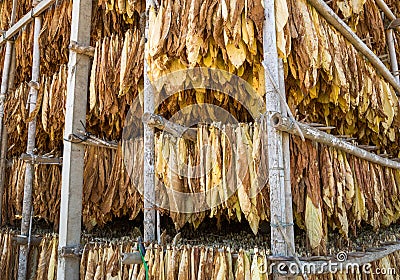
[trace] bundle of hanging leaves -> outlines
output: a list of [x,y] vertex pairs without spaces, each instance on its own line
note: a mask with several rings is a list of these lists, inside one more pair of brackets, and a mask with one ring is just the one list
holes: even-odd
[[[321,123],[336,127],[333,133],[355,136],[364,144],[373,144],[378,146],[382,152],[398,153],[397,140],[400,123],[397,98],[393,89],[354,48],[305,1],[283,1],[276,1],[277,35],[277,44],[280,55],[285,60],[285,72],[288,101],[291,108],[298,118]],[[254,1],[232,1],[228,3],[224,1],[214,1],[198,3],[195,1],[183,2],[179,4],[168,1],[161,1],[159,9],[150,9],[149,52],[148,60],[150,67],[149,74],[154,82],[164,75],[175,71],[200,66],[222,69],[239,76],[249,82],[260,96],[264,96],[264,73],[262,65],[262,30],[263,10],[261,4]],[[355,1],[346,4],[342,1],[333,1],[333,5],[353,27],[361,37],[370,36],[375,43],[369,44],[379,56],[386,50],[383,23],[378,9],[373,1]],[[232,81],[227,82],[232,85]]]
[[[72,12],[72,1],[62,1],[53,5],[42,14],[42,27],[39,40],[40,48],[40,74],[46,76],[52,75],[59,70],[60,65],[68,63],[68,48],[70,37],[71,16]],[[32,70],[33,36],[34,26],[33,21],[19,32],[15,40],[16,60],[15,83],[17,87],[24,82],[30,82]]]
[[[6,230],[2,230],[0,233],[0,253],[1,251],[0,262],[1,264],[0,269],[1,275],[6,279],[16,279],[18,270],[18,254],[19,248],[13,241],[12,243],[12,238],[16,233],[12,231]],[[34,264],[35,268],[38,265]],[[28,269],[29,271],[32,269]]]
[[[318,15],[316,11],[304,1],[281,1],[276,2],[277,40],[279,53],[286,61],[286,84],[289,105],[298,117],[336,127],[333,132],[357,137],[362,144],[373,144],[378,146],[381,152],[397,153],[396,138],[399,125],[398,107],[393,89],[374,70],[350,44]],[[258,96],[263,96],[265,79],[262,64],[262,28],[263,10],[260,3],[252,1],[247,2],[235,1],[228,4],[224,1],[198,3],[194,2],[171,3],[162,0],[159,8],[150,10],[149,54],[150,76],[155,83],[161,76],[171,72],[197,66],[202,66],[226,70],[241,77],[252,85]],[[139,26],[139,13],[143,8],[141,2],[111,2],[103,1],[94,6],[94,18],[92,26],[92,43],[95,47],[95,57],[92,64],[88,124],[88,129],[98,135],[113,139],[120,139],[125,116],[129,106],[142,87],[143,51],[142,31],[137,28],[126,31],[128,26]],[[67,59],[68,23],[70,19],[70,2],[64,1],[51,13],[46,13],[42,37],[44,47],[42,55],[44,73],[55,73],[50,58],[60,57],[60,63],[65,63]],[[374,39],[375,45],[371,45],[379,55],[385,48],[382,23],[376,5],[370,1],[353,1],[347,5],[339,1],[333,1],[332,6],[362,36],[369,36]],[[33,33],[32,27],[28,27],[17,40],[21,40],[17,48],[19,72],[29,76],[31,60],[25,54],[31,52],[25,47],[31,45]],[[221,106],[238,103],[219,93],[196,91],[194,103],[208,102]],[[172,96],[165,107],[160,109],[167,117],[176,105],[181,109],[192,103],[193,93],[186,91]],[[236,93],[235,81],[228,77],[214,81],[222,84],[227,93]],[[174,81],[177,85],[189,82],[186,76]],[[133,7],[134,22],[130,23],[129,4]],[[52,49],[64,51],[58,54]],[[29,80],[25,77],[16,80]],[[242,121],[250,121],[242,117]]]
[[[194,279],[202,280],[215,279],[232,279],[255,280],[269,279],[273,277],[270,270],[272,262],[268,258],[270,250],[256,248],[248,250],[241,249],[235,253],[228,247],[186,246],[163,246],[151,245],[146,252],[145,259],[148,266],[148,279],[181,279],[185,280]],[[120,266],[117,261],[122,257],[120,251],[130,252],[136,250],[136,243],[127,241],[120,243],[110,241],[110,243],[100,244],[96,243],[86,245],[84,254],[81,260],[80,279],[106,279],[113,277],[120,279],[135,279],[142,280],[146,279],[146,270],[144,265],[129,265]],[[379,268],[386,271],[391,268],[399,269],[400,252],[395,252],[371,263],[371,272]],[[308,275],[308,279],[325,279],[342,280],[359,279],[360,274],[354,271],[334,273],[320,275]],[[384,275],[375,275],[373,279],[388,279]]]
[[[13,0],[4,0],[0,2],[0,30],[6,30],[10,28],[10,22],[13,3]],[[27,12],[31,10],[32,4],[32,0],[27,0],[29,1],[20,1],[16,2],[16,9],[15,22],[16,22],[24,16]]]
[[306,230],[310,245],[313,250],[326,253],[324,246],[326,242],[328,228],[332,230],[337,229],[346,239],[351,232],[355,237],[364,224],[370,224],[376,231],[379,227],[384,227],[397,222],[400,218],[400,201],[399,197],[400,171],[378,165],[323,145],[315,144],[310,141],[302,142],[298,137],[293,137],[291,141],[291,176],[294,212],[297,225]]
[[[70,31],[72,15],[72,1],[69,0],[58,1],[49,7],[42,15],[42,27],[39,40],[41,60],[40,63],[40,71],[41,75],[50,76],[55,74],[59,69],[60,65],[67,64],[68,60],[70,39]],[[94,43],[106,36],[117,35],[122,36],[128,29],[139,25],[139,14],[136,12],[132,14],[129,22],[124,21],[124,16],[112,11],[107,10],[101,3],[94,2],[92,12],[91,42]],[[29,82],[31,78],[34,24],[30,23],[17,34],[15,39],[16,59],[15,85],[19,85],[23,82]],[[8,30],[9,13],[11,13],[10,4],[12,0],[5,0],[0,5],[4,6],[0,11],[0,30]],[[30,3],[20,1],[17,3],[18,11],[25,5],[30,8]],[[0,65],[4,64],[3,55],[0,59]],[[24,8],[23,15],[27,12]]]
[[[269,187],[267,183],[268,168],[265,164],[267,160],[267,142],[264,124],[242,124],[238,126],[216,124],[212,125],[198,125],[196,142],[173,137],[164,132],[156,136],[156,149],[157,203],[173,220],[177,229],[181,228],[185,223],[191,223],[196,229],[206,216],[238,221],[246,219],[254,233],[258,233],[259,223],[263,220],[269,220]],[[358,158],[327,146],[314,144],[310,141],[302,142],[298,137],[291,137],[291,176],[294,212],[296,224],[306,231],[312,249],[325,252],[328,231],[338,230],[343,237],[348,238],[350,232],[356,236],[359,229],[367,223],[376,230],[397,222],[400,218],[400,201],[399,196],[400,170],[383,167]],[[134,158],[133,162],[127,162],[128,172],[135,171],[135,185],[142,188],[142,179],[138,173],[142,174],[142,155],[143,149],[141,139],[125,142],[125,156],[130,159]],[[190,199],[182,199],[181,193],[190,193],[203,194],[196,197],[194,204]]]
[[[398,103],[392,87],[380,77],[355,49],[304,0],[296,1],[280,0],[276,4],[278,50],[285,63],[286,86],[289,105],[298,118],[335,126],[334,133],[355,136],[364,144],[376,144],[383,152],[398,153],[398,130],[400,125]],[[225,70],[246,80],[261,98],[264,94],[264,71],[262,65],[262,32],[263,10],[261,2],[249,1],[197,1],[162,1],[158,7],[150,10],[149,54],[150,76],[154,83],[163,75],[179,70],[201,66]],[[292,169],[296,172],[292,179],[296,220],[298,225],[305,228],[312,248],[322,250],[327,230],[325,224],[338,229],[345,236],[364,222],[371,224],[375,228],[398,221],[398,172],[356,159],[325,147],[292,141]],[[126,29],[129,24],[139,25],[139,12],[143,11],[142,3],[127,1],[102,1],[96,9],[92,29],[92,43],[96,47],[91,71],[87,121],[89,131],[108,138],[120,139],[127,110],[142,87],[143,57],[144,44],[140,28]],[[65,100],[66,66],[54,67],[53,55],[61,65],[67,62],[68,31],[71,9],[70,2],[64,1],[44,15],[44,27],[41,39],[43,45],[51,45],[48,50],[44,46],[42,51],[43,73],[39,95],[40,101],[34,115],[38,118],[37,146],[40,151],[57,150],[61,147]],[[85,196],[85,226],[90,227],[103,224],[116,216],[128,215],[133,219],[141,207],[139,195],[133,188],[141,186],[140,182],[130,183],[124,169],[121,155],[114,162],[111,151],[87,152],[87,174],[97,174],[96,177],[87,176],[85,184],[91,188]],[[167,170],[166,163],[179,166],[179,162],[199,161],[200,152],[193,144],[161,134],[158,139],[157,177],[169,188],[187,192],[202,189],[210,189],[219,182],[228,185],[223,167],[225,163],[223,137],[217,128],[199,128],[199,143],[208,142],[220,153],[214,173],[203,182],[186,180]],[[28,88],[22,81],[29,81],[33,30],[30,24],[17,39],[17,73],[18,88],[7,98],[6,117],[10,138],[10,153],[16,155],[24,151],[26,140],[26,122],[32,118],[27,113]],[[206,215],[240,220],[243,214],[256,234],[260,220],[268,220],[268,194],[252,196],[248,187],[255,183],[256,171],[248,169],[249,176],[232,184],[245,192],[235,196],[224,205],[211,208],[208,213],[189,214],[169,213],[178,229],[188,222],[197,227]],[[377,8],[373,1],[333,1],[332,6],[362,36],[371,36],[375,42],[370,44],[378,55],[384,52],[384,33]],[[173,95],[158,111],[167,117],[191,104],[215,103],[247,121],[251,121],[239,105],[225,95],[211,90],[190,90]],[[257,126],[243,125],[234,134],[242,140],[234,148],[245,155],[241,160],[254,161],[260,145],[256,144],[261,137]],[[217,77],[216,82],[223,84],[228,94],[234,91],[231,76],[224,79]],[[107,186],[112,169],[123,184]],[[179,85],[192,81],[192,77],[184,76],[173,82]],[[175,197],[163,194],[164,203],[176,204]],[[11,172],[13,179],[23,168],[19,162]],[[21,187],[11,197],[21,199]],[[110,192],[112,199],[103,197],[103,191]],[[128,204],[122,198],[127,193],[131,196]],[[168,160],[161,161],[160,154],[168,154]],[[224,189],[214,193],[224,198]],[[204,201],[211,204],[215,197],[209,197]],[[19,208],[15,207],[11,215],[18,215]],[[135,161],[141,161],[142,157],[135,153]],[[135,152],[142,151],[139,142]],[[101,160],[109,163],[107,169]],[[57,215],[46,219],[55,220]]]
[[39,152],[46,153],[52,151],[61,151],[64,125],[65,106],[67,79],[67,69],[65,65],[61,65],[60,71],[49,77],[43,76],[40,82],[41,86],[38,92],[38,96],[35,110],[30,114],[26,104],[29,102],[29,94],[30,88],[26,83],[22,83],[19,87],[7,95],[5,106],[5,123],[7,127],[9,148],[8,153],[8,157],[17,156],[26,151],[28,123],[35,118],[37,119],[36,136],[36,147]]
[[[269,249],[252,248],[248,249],[241,248],[235,251],[231,248],[223,245],[208,246],[194,245],[169,245],[163,246],[150,244],[147,249],[144,258],[147,265],[147,269],[143,264],[129,265],[122,265],[123,253],[137,252],[138,248],[137,243],[131,238],[124,237],[119,239],[88,241],[83,238],[82,242],[84,247],[80,262],[79,274],[81,279],[89,280],[110,279],[121,279],[126,280],[130,279],[145,280],[147,275],[150,279],[181,279],[185,280],[192,279],[204,280],[215,279],[236,279],[251,280],[270,279],[272,275],[270,270],[272,262],[268,258],[271,254]],[[32,246],[29,254],[28,279],[56,279],[58,255],[58,237],[54,235],[45,235],[38,246]],[[18,262],[18,253],[12,239],[15,233],[6,231],[0,233],[0,241],[2,272],[8,280],[16,277]],[[399,271],[400,253],[397,251],[370,263],[370,271]],[[355,269],[347,272],[342,272],[320,275],[308,275],[308,279],[323,279],[344,280],[359,279],[360,275]],[[374,274],[374,280],[387,279],[387,275]]]
[[[43,237],[39,245],[33,244],[30,247],[27,265],[27,279],[41,280],[42,279],[56,279],[57,271],[58,241],[58,236],[49,234]],[[1,265],[0,270],[1,274],[4,279],[17,279],[18,273],[18,265],[19,247],[13,239],[17,234],[17,233],[13,231],[4,230],[0,232],[0,239]]]
[[[95,54],[91,72],[88,102],[87,129],[97,135],[113,139],[120,139],[126,116],[133,99],[137,96],[142,79],[143,59],[143,44],[139,30],[130,28],[121,39],[118,35],[106,37],[96,43]],[[59,65],[59,70],[50,76],[42,75],[35,110],[30,115],[27,105],[30,89],[26,83],[22,83],[7,96],[5,104],[5,119],[9,135],[8,139],[10,148],[8,154],[10,156],[16,156],[25,151],[26,147],[28,123],[36,117],[37,121],[36,141],[38,150],[45,153],[54,150],[61,150],[63,136],[67,80],[67,65]]]
[[[157,133],[155,142],[156,152],[155,164],[157,207],[161,213],[170,217],[178,230],[188,223],[197,229],[206,217],[216,218],[218,224],[221,220],[238,221],[247,221],[254,234],[258,233],[261,221],[270,221],[270,215],[267,156],[267,142],[264,123],[232,125],[216,123],[212,125],[198,125],[196,142],[172,136],[166,133]],[[295,223],[306,231],[310,247],[317,252],[326,253],[327,233],[336,230],[346,239],[351,232],[355,237],[363,225],[370,224],[375,230],[397,222],[400,218],[400,201],[399,197],[400,171],[380,166],[322,145],[314,144],[310,141],[303,142],[294,136],[291,141],[291,177]],[[86,228],[91,229],[96,226],[102,226],[115,217],[127,216],[134,220],[142,208],[143,178],[143,138],[128,139],[116,150],[93,147],[87,148],[85,158],[83,201],[83,220]],[[60,166],[35,166],[34,197],[35,214],[57,225],[59,204],[60,178]],[[21,214],[25,166],[22,161],[15,159],[9,172],[4,201],[8,221],[14,221]]]

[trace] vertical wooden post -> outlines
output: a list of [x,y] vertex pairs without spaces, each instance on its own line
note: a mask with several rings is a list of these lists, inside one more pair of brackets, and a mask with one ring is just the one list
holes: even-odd
[[[144,176],[144,242],[150,242],[155,241],[155,217],[156,219],[155,210],[155,176],[154,163],[155,159],[154,144],[154,128],[150,127],[148,124],[144,123],[144,170],[143,168]],[[154,113],[154,96],[150,80],[149,81],[148,72],[149,68],[147,62],[148,50],[149,20],[149,10],[154,7],[151,0],[146,0],[146,12],[145,35],[145,42],[144,69],[144,108],[143,113]]]
[[[287,190],[285,179],[285,172],[290,179],[290,175],[285,170],[285,165],[288,166],[288,160],[284,161],[284,150],[282,133],[273,128],[270,118],[276,112],[282,112],[281,105],[280,95],[275,89],[274,84],[279,85],[283,83],[283,77],[279,76],[283,74],[279,72],[278,54],[276,43],[276,34],[274,1],[264,0],[264,15],[265,17],[263,29],[263,54],[265,70],[266,104],[267,133],[268,137],[268,156],[269,176],[270,194],[271,216],[271,250],[273,255],[288,255],[288,244],[286,244],[284,237],[278,228],[279,223],[285,228],[292,227],[287,220],[288,208],[286,196],[291,194],[290,189]],[[275,279],[280,279],[280,275],[275,275]]]
[[[32,206],[32,193],[33,183],[34,167],[32,163],[26,162],[23,202],[22,212],[21,231],[21,235],[28,236],[30,226]],[[34,19],[34,33],[33,52],[32,75],[32,82],[39,82],[40,78],[40,56],[39,39],[43,17],[39,16]],[[20,280],[26,280],[29,250],[29,245],[20,245],[19,257],[18,278]],[[26,154],[32,154],[35,148],[36,128],[36,116],[28,125],[28,136]],[[35,110],[36,105],[38,90],[31,86],[28,100],[30,113]]]
[[[64,142],[61,197],[59,235],[59,252],[65,247],[76,247],[80,246],[81,228],[82,204],[83,175],[84,165],[84,146],[65,141]],[[68,135],[77,132],[77,129],[82,129],[81,122],[85,124],[87,103],[87,95],[89,84],[90,58],[85,55],[76,53],[70,49],[69,57],[68,70],[67,92],[64,139],[68,139]],[[74,41],[83,46],[90,46],[90,36],[92,5],[92,0],[73,0],[71,34],[70,41]],[[79,279],[79,258],[59,254],[58,261],[57,280],[75,280]]]
[[[2,77],[0,95],[0,135],[1,139],[0,160],[0,226],[2,223],[2,207],[3,209],[2,201],[4,189],[5,179],[5,168],[7,153],[7,136],[6,127],[3,122],[4,110],[4,104],[6,95],[14,83],[15,69],[15,49],[13,41],[7,41],[6,46],[6,52],[4,60],[3,70]],[[9,26],[11,27],[15,22],[16,12],[17,0],[13,0],[13,2]]]

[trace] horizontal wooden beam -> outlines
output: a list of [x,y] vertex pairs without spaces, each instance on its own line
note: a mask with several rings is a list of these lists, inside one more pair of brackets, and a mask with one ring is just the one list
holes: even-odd
[[396,169],[400,169],[400,163],[390,159],[384,158],[376,154],[367,151],[349,143],[333,135],[324,132],[305,124],[298,122],[294,120],[290,120],[279,113],[275,113],[271,118],[272,125],[277,129],[295,135],[299,135],[298,130],[294,128],[293,122],[296,122],[298,125],[305,138],[312,140],[343,151],[347,153],[368,161],[387,167]]

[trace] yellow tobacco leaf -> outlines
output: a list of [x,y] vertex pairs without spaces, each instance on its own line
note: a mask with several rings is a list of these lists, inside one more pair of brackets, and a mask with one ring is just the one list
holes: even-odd
[[56,237],[53,237],[51,241],[52,245],[52,248],[48,270],[47,280],[51,280],[55,279],[56,270],[57,262],[57,253],[58,253],[57,249],[58,241]]
[[245,23],[246,21],[246,26],[248,37],[248,39],[249,43],[247,43],[249,52],[253,55],[256,55],[257,53],[257,41],[255,37],[254,23],[251,19],[247,18],[246,17]]
[[355,188],[354,184],[353,173],[349,163],[347,159],[347,157],[345,153],[343,153],[343,157],[345,169],[346,170],[345,175],[345,181],[346,191],[345,195],[348,205],[351,205],[355,194]]
[[338,102],[340,91],[340,87],[338,86],[334,83],[331,88],[330,98],[330,102],[336,105],[338,104]]
[[242,33],[242,39],[245,43],[245,44],[249,46],[250,39],[249,36],[247,29],[246,22],[246,17],[245,13],[242,13],[241,17],[242,17],[241,23]]

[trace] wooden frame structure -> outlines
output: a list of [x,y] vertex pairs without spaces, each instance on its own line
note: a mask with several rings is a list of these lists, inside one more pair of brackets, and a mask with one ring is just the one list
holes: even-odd
[[[64,141],[61,198],[59,236],[59,251],[65,248],[76,248],[80,246],[81,230],[82,200],[84,160],[84,146],[73,142]],[[70,50],[68,69],[67,100],[66,105],[65,126],[64,133],[66,137],[77,132],[81,129],[86,120],[86,108],[89,83],[88,78],[90,71],[90,57],[85,54],[75,52],[74,50]],[[71,36],[70,41],[76,42],[82,46],[90,46],[90,40],[91,22],[92,0],[79,0],[73,2],[72,15]],[[79,259],[70,255],[64,255],[60,254],[58,260],[57,279],[79,279]]]
[[[84,146],[73,139],[72,135],[80,134],[81,122],[85,123],[87,93],[91,51],[89,47],[92,4],[92,0],[73,0],[71,42],[75,43],[70,49],[67,93],[67,109],[65,119],[65,135],[70,141],[64,141],[60,230],[59,250],[79,247],[81,234],[81,223]],[[279,92],[284,92],[283,65],[277,56],[274,9],[274,1],[264,0],[264,13],[265,17],[263,34],[264,56],[264,65],[270,79],[266,78],[266,116],[270,124],[267,129],[269,153],[268,157],[271,207],[271,246],[273,254],[287,256],[294,253],[293,215],[291,205],[289,150],[288,134],[284,134],[280,131],[296,134],[299,130],[294,130],[288,123],[295,121],[286,118],[287,113],[285,103],[274,84],[279,84]],[[4,160],[6,156],[6,134],[2,124],[4,99],[9,83],[12,79],[12,43],[10,39],[29,22],[35,20],[34,51],[32,73],[32,81],[37,83],[39,79],[39,65],[40,57],[38,40],[41,27],[41,19],[40,14],[56,1],[54,0],[43,0],[14,25],[16,0],[14,0],[10,27],[0,39],[0,45],[7,43],[0,97],[0,133],[2,142],[0,160],[0,195],[4,181]],[[156,225],[159,225],[159,218],[156,223],[154,165],[154,128],[158,123],[144,122],[144,238],[146,242],[156,241]],[[400,93],[397,61],[392,44],[388,46],[390,51],[392,70],[392,74],[381,61],[322,0],[309,0],[310,4],[369,60],[381,75]],[[26,169],[21,235],[28,238],[32,212],[31,208],[33,164],[28,162]],[[347,153],[351,150],[356,151],[355,155],[386,166],[399,169],[399,163],[354,147],[341,139],[337,138],[325,144],[340,148],[345,146]],[[57,274],[57,279],[79,279],[79,259],[60,253]],[[154,112],[154,95],[148,75],[147,55],[145,51],[144,66],[144,113],[151,117]],[[26,279],[27,256],[30,244],[22,244],[20,250],[19,279]],[[306,124],[298,124],[306,137],[316,141],[321,141],[331,136],[317,132]],[[36,120],[29,123],[27,154],[32,158],[35,145]],[[375,1],[389,19],[395,18],[383,0]],[[34,111],[38,88],[31,87],[30,96],[30,111]],[[146,0],[146,13],[155,6],[152,0]],[[149,23],[146,17],[145,38],[148,39]],[[105,147],[116,148],[111,144],[103,143]],[[393,37],[392,30],[387,32],[388,38]],[[92,139],[92,144],[97,145],[96,139]],[[193,137],[193,133],[189,132],[189,137]]]

